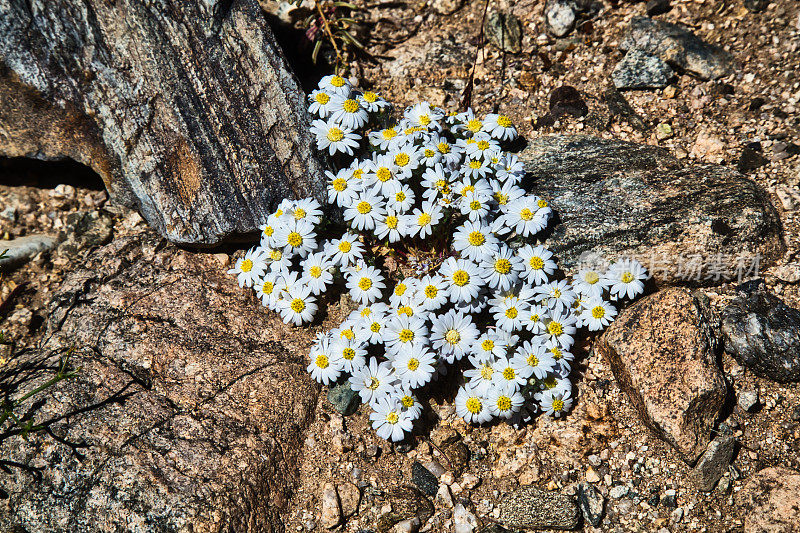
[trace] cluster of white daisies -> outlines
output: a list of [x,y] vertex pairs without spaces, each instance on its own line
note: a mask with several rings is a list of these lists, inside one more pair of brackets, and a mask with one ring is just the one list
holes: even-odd
[[[372,92],[355,92],[345,78],[327,75],[309,97],[318,149],[326,151],[342,168],[328,172],[328,202],[340,208],[349,227],[338,239],[318,239],[323,207],[314,199],[284,200],[264,226],[260,246],[249,250],[231,269],[242,286],[254,287],[263,304],[297,326],[312,321],[318,308],[317,298],[334,285],[344,283],[352,299],[360,305],[338,328],[320,335],[310,351],[309,373],[326,386],[346,379],[372,411],[370,417],[379,437],[396,441],[403,439],[423,411],[416,392],[446,371],[447,365],[464,360],[470,364],[455,400],[457,413],[470,423],[485,423],[496,417],[522,422],[538,411],[558,417],[571,408],[571,350],[578,327],[596,331],[608,325],[618,312],[610,302],[642,294],[647,273],[636,260],[622,260],[601,271],[583,267],[572,281],[553,279],[557,269],[550,250],[539,244],[512,248],[507,241],[530,240],[547,225],[552,213],[545,200],[518,187],[524,171],[521,161],[501,149],[501,144],[516,138],[517,132],[507,116],[492,113],[481,120],[470,111],[450,114],[423,102],[406,109],[400,121],[392,122],[390,105]],[[413,249],[430,247],[438,239],[451,242],[412,276],[392,282],[365,254],[368,244],[414,243]]]

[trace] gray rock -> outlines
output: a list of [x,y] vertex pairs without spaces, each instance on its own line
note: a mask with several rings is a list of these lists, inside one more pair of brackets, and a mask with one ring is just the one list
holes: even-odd
[[478,525],[477,517],[464,506],[460,503],[457,503],[453,509],[453,518],[455,533],[472,533],[477,529]]
[[506,526],[530,529],[563,529],[567,530],[577,528],[581,516],[574,499],[560,493],[544,491],[534,486],[525,486],[520,488],[502,498],[499,504],[500,514],[499,518]]
[[361,403],[358,393],[352,390],[347,381],[331,386],[327,395],[328,399],[335,410],[345,416],[353,415]]
[[664,495],[661,499],[661,503],[664,507],[669,508],[677,508],[677,492],[673,489],[669,489],[664,492]]
[[415,461],[412,465],[411,470],[411,478],[413,483],[425,494],[432,497],[437,494],[439,484],[436,476],[421,464]]
[[680,72],[686,72],[705,80],[721,78],[733,73],[733,59],[729,53],[704,41],[682,26],[655,20],[645,17],[633,17],[620,46],[623,51],[636,50],[652,56],[656,56]]
[[673,69],[666,63],[658,57],[632,48],[616,66],[611,76],[615,87],[619,89],[644,89],[663,88],[667,86],[674,75]]
[[321,509],[320,524],[326,528],[335,528],[341,521],[341,516],[339,498],[335,486],[331,483],[326,483],[323,488],[321,496]]
[[281,515],[286,512],[287,497],[299,481],[298,469],[306,427],[317,401],[317,388],[307,375],[301,351],[296,346],[312,341],[310,333],[291,331],[273,313],[266,313],[230,278],[214,255],[185,252],[149,232],[139,236],[119,238],[94,252],[66,278],[49,307],[42,353],[56,358],[75,346],[69,363],[82,369],[71,379],[58,383],[39,408],[37,418],[76,413],[50,428],[59,438],[58,442],[44,435],[5,439],[0,444],[0,457],[33,467],[46,466],[39,478],[18,470],[3,476],[3,489],[9,494],[0,513],[0,531],[127,531],[135,524],[148,531],[283,531]]
[[8,206],[1,210],[0,211],[0,218],[13,222],[15,222],[17,215],[17,211],[16,207],[12,206]]
[[577,500],[585,521],[598,528],[603,517],[605,499],[601,493],[590,483],[582,483],[578,485],[577,496]]
[[737,402],[739,407],[745,412],[749,412],[755,408],[758,404],[759,400],[758,391],[756,390],[752,390],[748,391],[742,391],[738,396]]
[[722,310],[722,319],[721,330],[725,345],[725,350],[741,364],[749,368],[758,375],[781,382],[800,381],[800,310],[789,307],[779,298],[763,290],[763,284],[754,289],[746,288]]
[[59,250],[72,256],[80,250],[94,248],[108,243],[112,239],[113,225],[110,215],[97,211],[77,211],[66,216],[65,227],[59,234]]
[[760,143],[750,143],[744,147],[737,163],[737,170],[742,173],[745,174],[753,171],[768,163],[769,161],[761,152],[761,148]]
[[569,33],[573,28],[575,23],[577,7],[573,0],[547,0],[544,11],[545,25],[547,31],[556,37],[563,37]]
[[614,485],[609,491],[609,496],[614,499],[620,499],[628,495],[630,488],[626,485]]
[[484,30],[489,41],[497,48],[503,51],[516,54],[521,52],[522,30],[522,24],[514,14],[496,11],[489,14],[484,25]]
[[53,236],[47,235],[31,235],[6,241],[0,240],[0,271],[9,271],[24,264],[41,252],[53,249],[57,243],[57,239]]
[[[711,267],[733,279],[741,265],[751,266],[757,256],[761,269],[782,256],[785,247],[779,217],[766,192],[752,181],[724,167],[710,165],[686,167],[662,148],[584,136],[543,136],[532,140],[519,157],[525,163],[528,174],[522,186],[547,199],[557,215],[546,243],[559,258],[559,265],[566,270],[573,269],[595,253],[610,261],[624,255],[636,257],[649,269],[657,284],[678,285],[715,285],[725,282],[724,276],[715,274]],[[703,260],[698,269],[698,256]]]
[[712,491],[723,474],[728,471],[728,466],[732,459],[735,448],[735,438],[730,435],[722,435],[714,439],[708,446],[705,452],[700,458],[692,471],[692,477],[699,490],[706,492]]

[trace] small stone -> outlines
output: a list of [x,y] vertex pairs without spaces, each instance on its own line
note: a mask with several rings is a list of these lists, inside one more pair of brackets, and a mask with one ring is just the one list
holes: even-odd
[[453,484],[455,480],[455,478],[452,472],[448,471],[447,471],[439,477],[440,481],[444,484],[448,486],[449,486]]
[[453,509],[453,520],[455,528],[455,533],[472,533],[478,528],[478,522],[476,516],[460,503],[457,503]]
[[522,25],[519,19],[513,14],[495,11],[489,14],[484,25],[484,30],[490,43],[500,50],[511,53],[516,54],[521,52],[522,30]]
[[578,505],[582,512],[585,520],[597,528],[602,520],[604,509],[605,499],[593,485],[586,483],[582,483],[578,485],[577,496]]
[[0,241],[0,254],[6,253],[0,259],[0,271],[9,271],[24,264],[38,254],[44,251],[48,251],[54,248],[56,244],[56,238],[49,235],[31,235],[9,240]]
[[463,475],[461,485],[465,488],[470,490],[475,488],[480,484],[481,480],[479,477],[471,473],[467,473]]
[[412,481],[423,493],[429,496],[435,496],[438,490],[439,484],[437,477],[421,464],[415,461],[412,465],[411,469]]
[[598,473],[594,468],[590,467],[586,470],[586,481],[590,483],[598,483],[601,479]]
[[366,447],[363,454],[365,458],[371,459],[375,459],[379,456],[381,452],[381,448],[378,446],[373,444]]
[[414,517],[399,522],[394,525],[391,530],[392,533],[417,533],[421,525],[420,518]]
[[795,188],[788,187],[784,185],[780,185],[776,187],[776,194],[780,201],[782,206],[785,211],[797,211],[800,207],[800,192]]
[[74,199],[76,196],[76,190],[73,186],[66,184],[59,184],[52,190],[51,194],[54,198],[69,199]]
[[755,408],[758,404],[759,400],[758,391],[756,390],[752,390],[748,391],[744,391],[739,394],[737,400],[738,405],[744,412],[749,412]]
[[677,492],[673,489],[669,489],[664,492],[664,496],[661,499],[661,503],[664,507],[669,508],[677,508]]
[[356,485],[348,482],[337,486],[337,490],[339,497],[342,515],[344,518],[348,518],[356,514],[361,500],[361,491]]
[[667,87],[674,74],[673,69],[659,57],[655,56],[634,49],[629,51],[616,66],[611,75],[614,86],[618,89],[653,89]]
[[434,0],[431,5],[434,11],[440,14],[446,15],[450,15],[454,13],[460,9],[464,4],[464,0]]
[[724,153],[725,145],[720,137],[702,131],[697,137],[690,153],[697,159],[704,159],[711,162],[718,163],[722,162]]
[[647,15],[651,17],[667,13],[672,9],[672,7],[669,0],[648,0],[645,6],[646,11]]
[[449,489],[447,485],[441,484],[433,501],[440,506],[446,508],[453,508],[453,499]]
[[574,529],[579,524],[580,514],[574,499],[557,492],[543,491],[535,486],[525,486],[502,498],[499,504],[500,519],[506,526],[530,529],[543,529],[547,528],[560,529]]
[[586,115],[589,110],[579,91],[573,87],[565,85],[553,90],[550,95],[549,103],[551,116],[557,118],[565,114],[571,115],[576,118]]
[[345,381],[330,388],[327,396],[331,404],[337,412],[345,416],[353,415],[361,403],[358,393],[352,390],[348,382]]
[[611,87],[603,92],[602,97],[607,106],[609,111],[613,117],[622,119],[623,120],[639,131],[645,131],[649,129],[649,125],[632,107],[620,92]]
[[675,509],[670,513],[670,518],[671,522],[676,524],[680,522],[683,518],[684,514],[684,512],[683,508],[679,507]]
[[556,37],[563,37],[569,33],[573,28],[575,24],[577,6],[572,0],[547,0],[544,10],[545,24],[547,31]]
[[0,218],[2,218],[9,221],[14,222],[16,221],[17,213],[17,209],[13,206],[8,206],[0,211]]
[[322,506],[320,522],[323,527],[331,529],[335,527],[340,523],[341,517],[338,497],[335,486],[331,483],[326,483],[323,488],[321,499]]
[[434,459],[426,462],[423,465],[426,469],[438,479],[446,472],[446,469],[442,466],[440,462]]
[[723,474],[727,471],[735,449],[735,437],[728,435],[716,437],[708,446],[706,451],[700,458],[692,471],[692,476],[697,487],[700,491],[708,492],[712,491]]
[[674,134],[673,129],[670,124],[664,123],[659,123],[656,128],[656,136],[658,140],[664,140],[672,138]]
[[613,498],[618,500],[628,495],[629,491],[629,487],[625,485],[614,485],[609,491],[609,497]]
[[750,143],[745,145],[737,163],[737,170],[743,174],[751,172],[770,162],[761,152],[761,148],[760,143]]
[[672,85],[670,85],[663,90],[663,96],[668,99],[674,99],[677,93],[677,89]]
[[744,0],[744,5],[750,12],[754,13],[758,13],[762,11],[766,8],[769,3],[769,0]]

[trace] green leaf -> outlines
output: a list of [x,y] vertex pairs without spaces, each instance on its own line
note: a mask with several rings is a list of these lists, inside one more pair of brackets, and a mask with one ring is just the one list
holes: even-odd
[[323,42],[322,40],[318,40],[315,44],[312,54],[312,60],[313,64],[317,65],[318,55],[319,53]]

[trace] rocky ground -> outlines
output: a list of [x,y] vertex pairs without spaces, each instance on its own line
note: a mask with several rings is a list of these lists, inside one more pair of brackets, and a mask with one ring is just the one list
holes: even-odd
[[[347,301],[330,305],[325,321],[304,332],[285,328],[226,278],[213,273],[226,267],[227,256],[188,253],[155,238],[137,214],[110,204],[102,187],[79,170],[5,163],[0,170],[0,235],[6,240],[28,237],[31,251],[5,274],[0,285],[0,329],[21,346],[35,346],[55,331],[99,334],[84,386],[103,388],[103,376],[133,376],[138,380],[134,413],[113,422],[126,439],[100,435],[88,459],[66,463],[35,489],[32,475],[16,468],[0,474],[2,528],[46,511],[53,486],[64,490],[63,472],[78,471],[81,494],[94,494],[93,509],[104,508],[101,496],[127,502],[113,489],[114,478],[97,480],[104,465],[135,466],[161,490],[219,504],[225,511],[211,519],[175,515],[159,527],[134,505],[107,506],[103,527],[154,530],[167,527],[213,531],[217,522],[237,523],[243,531],[267,517],[273,530],[316,531],[470,531],[553,527],[629,531],[752,531],[795,514],[800,477],[800,374],[789,355],[798,353],[800,319],[790,311],[770,319],[775,294],[789,306],[800,307],[800,192],[800,79],[795,59],[800,47],[800,8],[792,1],[562,2],[576,16],[573,25],[564,11],[547,27],[543,2],[489,2],[489,43],[477,57],[472,105],[480,113],[499,110],[515,117],[524,138],[576,133],[663,147],[676,161],[646,156],[685,176],[681,191],[705,190],[712,163],[738,169],[768,193],[774,211],[756,197],[737,196],[724,216],[725,227],[703,241],[701,225],[714,226],[714,213],[683,206],[696,237],[678,235],[675,246],[709,245],[728,254],[739,248],[766,254],[760,274],[767,287],[737,291],[738,280],[705,280],[698,296],[665,276],[601,338],[583,338],[575,375],[578,402],[565,421],[539,417],[530,426],[468,426],[456,416],[452,404],[456,381],[447,381],[427,402],[425,427],[408,442],[394,446],[374,436],[364,407],[349,416],[347,392],[317,389],[298,371],[315,332],[332,327],[349,311]],[[367,9],[367,43],[378,60],[353,63],[352,76],[402,105],[422,99],[455,108],[469,80],[485,3],[437,0],[415,3],[380,3]],[[653,19],[683,24],[700,38],[730,52],[729,62],[717,51],[705,70],[666,65],[652,54],[638,58],[631,75],[661,88],[617,91],[611,74],[626,54],[619,49],[632,19],[658,7],[671,6]],[[221,319],[244,341],[237,349],[214,335],[215,364],[198,357],[209,345],[188,342],[173,351],[165,340],[214,329],[212,324],[172,321],[167,288],[179,280],[182,294],[200,307],[214,301]],[[766,341],[735,329],[750,310],[757,310],[759,325],[785,358],[756,372],[744,363],[748,348]],[[137,346],[126,333],[92,325],[92,297],[104,303],[100,315],[110,323],[119,312],[149,333]],[[20,443],[16,439],[0,441],[0,449],[22,462],[68,454],[59,446]],[[266,343],[267,374],[249,358],[239,365],[235,353]],[[657,195],[663,175],[650,167],[647,194]],[[62,513],[39,523],[38,530],[63,530]],[[227,412],[212,402],[227,393],[242,412]],[[133,299],[126,287],[139,271],[145,273]],[[718,203],[733,199],[737,186],[719,190]],[[95,431],[97,426],[77,424],[56,432]],[[758,232],[746,233],[751,213],[759,214]],[[281,403],[281,380],[297,395]],[[513,42],[496,43],[498,23]],[[558,177],[541,186],[556,191],[565,183]],[[623,162],[606,171],[629,177]],[[634,253],[639,243],[627,242],[616,249]],[[156,266],[148,271],[131,246]],[[0,364],[11,354],[9,346],[0,346]],[[89,295],[69,305],[65,294]],[[244,333],[247,322],[258,323],[258,332]],[[532,141],[532,157],[546,149]],[[214,374],[217,363],[226,369],[223,378]],[[782,531],[799,530],[790,519]],[[179,370],[190,359],[193,373]],[[768,223],[773,212],[781,224]]]

